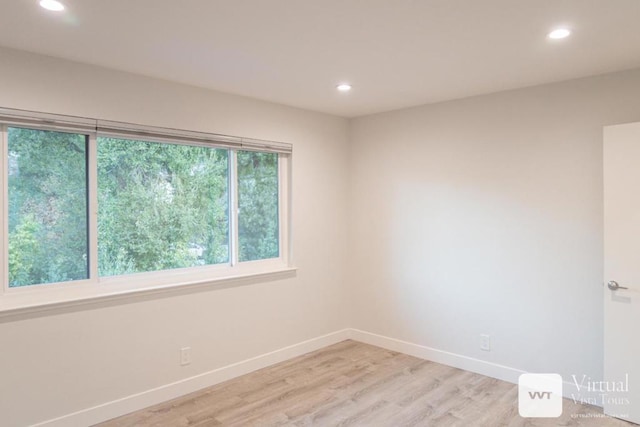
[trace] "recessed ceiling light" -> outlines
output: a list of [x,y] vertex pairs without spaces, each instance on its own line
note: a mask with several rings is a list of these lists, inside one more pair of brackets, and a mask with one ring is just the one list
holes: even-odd
[[547,36],[551,39],[563,39],[567,37],[571,34],[570,30],[566,28],[559,28],[552,31]]
[[336,87],[338,91],[345,92],[351,91],[352,87],[350,84],[345,84],[347,83],[343,84],[340,84]]
[[40,0],[39,5],[40,3],[40,6],[48,10],[53,11],[62,11],[66,8],[65,7],[62,3],[56,0]]

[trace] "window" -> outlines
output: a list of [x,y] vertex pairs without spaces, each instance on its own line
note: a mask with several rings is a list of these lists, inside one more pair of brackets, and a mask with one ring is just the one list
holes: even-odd
[[273,153],[266,153],[241,151],[237,153],[239,245],[239,261],[248,261],[278,257],[279,253],[278,188],[278,156]]
[[112,291],[123,292],[210,281],[288,270],[288,165],[291,147],[285,144],[192,132],[0,109],[0,126],[3,167],[0,179],[4,239],[0,242],[2,259],[3,296],[13,295],[23,289],[83,289],[84,296],[108,295]]
[[158,143],[98,137],[98,267],[100,276],[107,276],[217,264],[229,262],[229,209],[228,150],[184,145]]
[[87,136],[75,134],[9,127],[8,132],[8,287],[18,287],[31,285],[84,279],[88,279],[87,188]]

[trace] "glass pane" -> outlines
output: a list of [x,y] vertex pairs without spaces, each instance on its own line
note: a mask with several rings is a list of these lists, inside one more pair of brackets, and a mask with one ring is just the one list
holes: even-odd
[[17,128],[8,128],[9,249],[9,287],[14,287],[84,279],[88,278],[87,186],[87,135]]
[[224,263],[229,262],[228,179],[228,151],[221,149],[108,138],[100,137],[98,141],[98,194],[99,202],[98,223],[99,275],[106,276]]
[[239,261],[248,261],[279,257],[278,171],[278,153],[267,153],[238,151],[237,156],[238,194],[238,201]]

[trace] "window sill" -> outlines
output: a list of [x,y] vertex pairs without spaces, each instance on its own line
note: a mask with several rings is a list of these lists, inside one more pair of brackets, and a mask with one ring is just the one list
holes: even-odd
[[173,283],[166,283],[126,289],[121,288],[105,290],[104,286],[79,287],[78,289],[38,289],[33,292],[6,294],[0,296],[0,322],[20,318],[27,318],[85,309],[95,306],[116,305],[120,303],[137,302],[157,298],[180,295],[198,292],[253,284],[290,278],[296,275],[297,268],[284,266],[268,270],[257,272],[247,272],[229,276],[201,279],[178,279]]

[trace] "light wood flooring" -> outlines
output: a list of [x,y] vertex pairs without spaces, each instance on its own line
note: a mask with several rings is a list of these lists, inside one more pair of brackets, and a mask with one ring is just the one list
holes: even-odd
[[516,385],[469,372],[349,340],[255,372],[171,401],[100,424],[101,427],[190,426],[367,426],[375,427],[435,426],[566,426],[629,427],[633,425],[619,420],[603,417],[599,408],[576,404],[565,398],[563,414],[559,419],[522,419],[518,413]]

